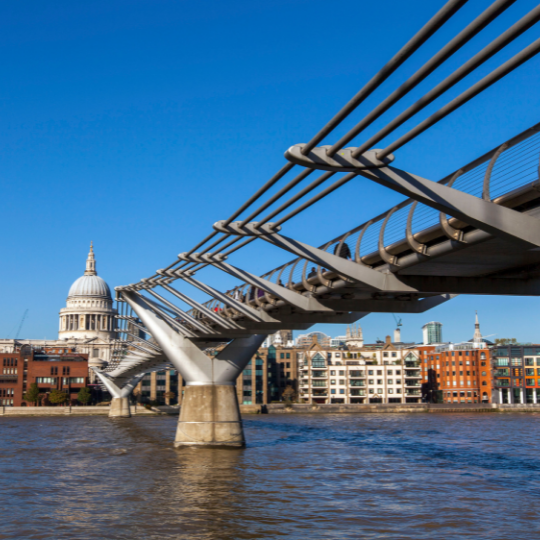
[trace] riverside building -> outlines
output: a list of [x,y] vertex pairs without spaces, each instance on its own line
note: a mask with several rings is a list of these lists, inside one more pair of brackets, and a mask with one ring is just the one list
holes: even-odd
[[530,344],[512,344],[510,345],[502,345],[494,347],[491,352],[491,362],[493,370],[493,403],[519,404],[532,403],[540,403],[540,345]]
[[422,397],[424,401],[439,403],[488,403],[492,401],[492,375],[490,357],[490,343],[482,338],[478,316],[476,314],[474,335],[470,341],[462,343],[454,343],[423,345],[418,347],[422,373]]
[[314,343],[298,355],[298,368],[299,402],[327,404],[334,403],[418,403],[421,399],[421,376],[418,352],[410,346],[398,347],[391,342],[390,335],[383,344],[364,345],[360,348],[336,350]]
[[41,349],[35,350],[28,346],[23,346],[20,350],[7,353],[0,353],[0,405],[7,406],[34,406],[34,404],[26,402],[23,397],[33,383],[37,384],[43,398],[42,402],[47,405],[47,397],[52,390],[59,390],[67,394],[69,399],[68,403],[77,404],[77,393],[88,384],[88,359],[87,355],[72,352],[62,353],[49,352]]

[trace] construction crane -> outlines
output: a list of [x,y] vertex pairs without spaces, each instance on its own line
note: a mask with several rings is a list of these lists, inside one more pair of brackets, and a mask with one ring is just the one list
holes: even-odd
[[402,326],[402,319],[397,317],[396,314],[392,314],[396,322],[396,324],[398,328]]
[[18,328],[14,339],[18,339],[19,336],[25,320],[26,320],[29,309],[27,308],[24,313]]

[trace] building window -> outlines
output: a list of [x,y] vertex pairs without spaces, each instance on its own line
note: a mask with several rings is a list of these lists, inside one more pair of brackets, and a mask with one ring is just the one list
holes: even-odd
[[336,394],[336,390],[335,389],[331,389],[331,394]]
[[383,392],[383,391],[380,387],[378,390],[377,388],[377,393],[380,394],[384,393]]
[[340,389],[339,392],[340,394],[344,394],[345,392],[345,390],[344,389]]
[[336,380],[332,379],[331,381],[330,379],[330,384],[333,385],[337,384],[336,383]]
[[389,388],[391,389],[388,389],[388,393],[391,394],[393,394],[393,389]]
[[316,354],[312,359],[312,367],[318,367],[318,368],[322,367],[326,367],[326,362],[322,355],[318,353],[316,353]]

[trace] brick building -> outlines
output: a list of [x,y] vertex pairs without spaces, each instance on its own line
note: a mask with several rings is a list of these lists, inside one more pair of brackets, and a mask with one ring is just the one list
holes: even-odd
[[44,397],[44,403],[47,404],[46,397],[54,389],[60,390],[68,394],[70,403],[77,404],[77,395],[80,389],[88,385],[88,355],[70,352],[50,352],[43,350],[34,350],[26,345],[19,350],[9,353],[0,353],[1,362],[0,385],[0,405],[9,406],[31,406],[35,404],[25,402],[23,396],[33,383],[37,383],[40,392]]
[[492,381],[489,344],[482,342],[466,342],[457,344],[452,344],[417,346],[421,363],[423,401],[455,403],[491,403]]

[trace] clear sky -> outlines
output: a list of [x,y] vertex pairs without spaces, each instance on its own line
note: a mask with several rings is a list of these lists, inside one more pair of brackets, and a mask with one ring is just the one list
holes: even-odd
[[[436,0],[380,0],[376,2],[275,0],[269,2],[200,0],[196,2],[151,0],[59,1],[21,1],[0,3],[1,72],[0,85],[0,176],[2,187],[0,337],[12,337],[26,308],[30,310],[20,338],[56,338],[59,309],[64,306],[70,284],[83,273],[90,240],[94,241],[98,272],[112,287],[137,280],[172,262],[178,253],[189,249],[211,231],[212,222],[225,218],[285,163],[283,152],[292,144],[306,142],[444,3]],[[540,120],[540,60],[538,56],[395,154],[397,166],[437,180]],[[536,298],[462,297],[424,314],[403,316],[403,339],[420,341],[423,323],[436,319],[444,324],[444,338],[457,341],[472,338],[475,308],[479,313],[484,334],[540,342]],[[363,222],[401,200],[401,196],[359,178],[286,225],[285,233],[316,245]],[[486,0],[472,0],[363,106],[328,139],[332,143],[490,3]],[[366,133],[372,133],[536,5],[534,0],[520,0]],[[538,24],[424,112],[420,120],[538,37],[540,32]],[[230,261],[258,274],[292,258],[258,241]],[[396,325],[391,314],[373,314],[361,321],[367,341],[389,334]],[[231,282],[215,271],[200,275],[216,287],[228,288]],[[321,325],[317,328],[333,335],[344,334],[344,326]],[[418,119],[408,122],[398,134],[417,124]]]

